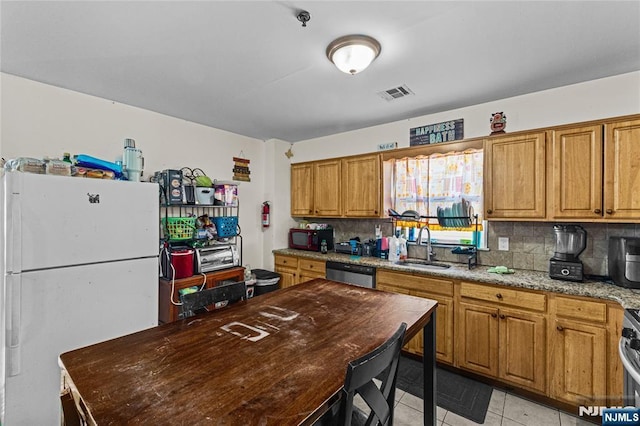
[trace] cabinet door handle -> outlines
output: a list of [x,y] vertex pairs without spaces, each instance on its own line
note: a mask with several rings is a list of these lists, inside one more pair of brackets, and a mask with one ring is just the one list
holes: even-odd
[[496,318],[497,316],[497,314],[496,313],[492,313],[491,316],[492,318]]
[[594,212],[596,214],[601,214],[601,210],[599,209],[595,209]]
[[487,212],[488,214],[492,214],[493,213],[492,209],[488,209]]
[[313,267],[313,265],[309,265],[309,269],[312,269]]
[[377,210],[376,210],[374,210],[374,214],[376,214],[377,216],[378,212]]
[[611,209],[607,209],[606,212],[608,214],[613,214],[613,210]]
[[318,211],[316,209],[315,213],[318,214]]
[[561,332],[565,329],[561,326],[559,325],[555,327],[557,328],[556,329]]
[[500,319],[504,319],[507,317],[503,314],[501,314],[499,315]]
[[497,295],[496,293],[496,297],[499,299],[501,299],[504,297],[499,293]]

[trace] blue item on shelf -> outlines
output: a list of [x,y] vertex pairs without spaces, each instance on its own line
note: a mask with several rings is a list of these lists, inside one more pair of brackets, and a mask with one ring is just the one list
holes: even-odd
[[95,169],[106,170],[111,171],[115,173],[116,178],[122,177],[122,166],[118,164],[99,159],[88,155],[80,154],[75,156],[76,164],[77,166]]
[[218,237],[223,238],[232,237],[237,235],[238,221],[238,216],[222,216],[218,217],[210,217],[216,228]]

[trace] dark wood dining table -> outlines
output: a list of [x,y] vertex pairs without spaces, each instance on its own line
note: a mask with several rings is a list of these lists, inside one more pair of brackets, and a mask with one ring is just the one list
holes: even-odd
[[236,303],[230,306],[61,354],[59,358],[64,387],[72,392],[76,406],[89,424],[106,425],[136,424],[286,425],[310,425],[339,400],[348,362],[369,352],[389,338],[404,321],[407,325],[405,342],[424,329],[424,425],[433,425],[436,421],[435,366],[435,313],[437,301],[359,287],[323,279],[317,279]]

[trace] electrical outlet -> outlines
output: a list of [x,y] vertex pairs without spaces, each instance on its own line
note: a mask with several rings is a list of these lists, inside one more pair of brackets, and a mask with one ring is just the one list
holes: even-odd
[[498,250],[503,251],[508,251],[509,249],[509,238],[507,237],[499,237],[498,242]]

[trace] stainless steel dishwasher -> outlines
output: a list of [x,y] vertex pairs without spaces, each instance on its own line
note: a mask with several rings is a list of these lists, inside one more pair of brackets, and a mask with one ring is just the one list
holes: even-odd
[[326,261],[326,278],[331,280],[360,286],[370,288],[375,288],[375,276],[376,268],[370,266],[350,264],[332,261]]

